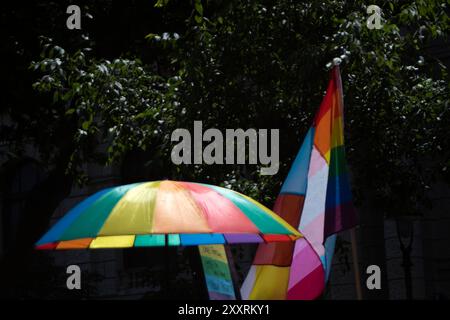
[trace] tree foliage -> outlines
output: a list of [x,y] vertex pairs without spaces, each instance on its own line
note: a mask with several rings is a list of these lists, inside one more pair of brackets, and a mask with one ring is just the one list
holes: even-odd
[[[70,54],[63,49],[46,41],[42,55],[43,59],[32,63],[32,68],[45,74],[33,84],[34,88],[40,92],[52,93],[52,102],[59,112],[55,114],[54,123],[62,117],[75,124],[77,128],[73,135],[74,145],[68,169],[77,170],[75,166],[87,161],[99,159],[107,151],[108,157],[105,161],[112,161],[136,147],[144,149],[161,141],[160,134],[166,132],[167,122],[174,122],[172,113],[178,77],[164,78],[156,74],[144,66],[140,60],[118,59],[112,61],[90,57],[88,47]],[[97,145],[107,145],[106,150]]]
[[[51,97],[53,102],[41,112],[54,117],[50,127],[64,121],[74,125],[73,148],[69,169],[80,168],[82,163],[94,157],[92,150],[105,151],[92,146],[105,146],[109,161],[120,160],[123,155],[136,148],[153,151],[148,163],[157,158],[169,161],[171,148],[170,135],[175,128],[192,128],[193,120],[203,120],[204,127],[227,128],[280,128],[281,171],[274,177],[259,176],[257,165],[210,166],[206,165],[182,166],[165,165],[161,175],[175,179],[198,180],[227,185],[250,195],[270,205],[277,193],[324,93],[330,68],[333,61],[341,64],[345,98],[346,144],[356,198],[361,201],[369,197],[385,215],[416,214],[427,201],[426,194],[436,177],[449,179],[450,153],[446,134],[450,126],[447,66],[437,58],[431,46],[446,43],[449,29],[448,4],[440,1],[393,1],[382,4],[383,26],[379,31],[366,28],[367,13],[365,1],[204,1],[195,0],[190,14],[186,14],[185,27],[160,33],[149,30],[147,50],[160,52],[156,66],[141,62],[138,56],[126,59],[120,58],[110,61],[90,55],[86,48],[70,53],[50,42],[44,42],[42,57],[31,65],[40,76],[33,85],[37,90]],[[179,1],[157,1],[162,14],[179,11]],[[45,127],[43,123],[37,119],[35,125]]]

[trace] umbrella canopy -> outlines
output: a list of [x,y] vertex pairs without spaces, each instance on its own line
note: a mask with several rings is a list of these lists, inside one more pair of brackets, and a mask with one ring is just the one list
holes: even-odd
[[204,184],[165,180],[130,184],[104,189],[87,198],[72,209],[47,232],[36,244],[36,249],[118,248],[175,245],[188,245],[250,243],[286,241],[294,241],[302,235],[271,210],[247,196],[225,188]]

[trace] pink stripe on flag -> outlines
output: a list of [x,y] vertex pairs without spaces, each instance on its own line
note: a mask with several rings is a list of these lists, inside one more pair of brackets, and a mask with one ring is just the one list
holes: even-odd
[[310,273],[301,281],[296,284],[289,290],[288,289],[287,298],[289,300],[312,300],[317,298],[322,292],[325,286],[324,275],[324,269],[320,265]]
[[292,262],[290,274],[289,284],[288,288],[290,289],[305,278],[318,267],[322,267],[321,261],[312,247],[308,243],[304,238],[300,238],[302,239],[297,240],[295,246],[295,254],[294,258]]
[[[301,229],[301,231],[304,236],[313,247],[316,252],[318,256],[322,257],[324,254],[323,238],[324,232],[323,226],[324,222],[324,213],[319,215],[304,228]],[[294,251],[294,255],[296,254]]]
[[325,166],[329,166],[328,165],[326,161],[316,148],[315,145],[312,150],[310,164],[309,163],[309,168],[308,177],[310,178],[315,175],[320,170]]

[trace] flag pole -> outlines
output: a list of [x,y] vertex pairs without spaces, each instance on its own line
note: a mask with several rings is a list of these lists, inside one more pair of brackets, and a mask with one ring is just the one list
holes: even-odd
[[355,285],[357,300],[362,300],[362,294],[361,279],[359,267],[358,254],[357,249],[357,245],[356,240],[357,242],[356,233],[356,227],[350,229],[351,240],[352,252],[352,256],[354,273],[355,281]]
[[[355,283],[356,294],[357,300],[362,300],[362,296],[361,277],[359,267],[358,253],[357,248],[356,227],[353,227],[350,231],[351,239],[352,253],[353,267],[354,271]],[[334,71],[336,74],[336,78],[338,82],[338,86],[342,94],[343,91],[342,86],[342,82],[340,72],[340,62],[333,61],[334,67]],[[341,96],[341,105],[344,106],[343,99],[343,93]]]

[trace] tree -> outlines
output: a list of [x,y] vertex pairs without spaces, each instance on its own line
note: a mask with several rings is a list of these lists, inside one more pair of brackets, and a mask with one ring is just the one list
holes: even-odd
[[[370,188],[381,201],[383,212],[396,215],[416,212],[434,174],[446,171],[449,159],[443,134],[448,125],[448,91],[446,67],[426,50],[432,40],[446,37],[448,30],[448,17],[445,12],[446,6],[438,1],[416,1],[405,4],[394,2],[383,8],[384,19],[382,30],[371,30],[365,27],[367,17],[364,2],[348,4],[344,1],[306,2],[283,1],[259,4],[249,1],[238,3],[213,2],[204,8],[200,1],[195,1],[193,12],[187,21],[187,31],[180,37],[177,33],[149,34],[151,45],[163,50],[169,58],[159,63],[165,73],[157,75],[141,64],[139,59],[107,61],[93,59],[87,62],[82,50],[71,55],[63,52],[61,58],[54,54],[57,47],[44,52],[45,58],[33,65],[45,74],[35,85],[40,91],[52,94],[56,106],[63,104],[66,118],[75,117],[78,129],[74,139],[77,146],[100,133],[110,141],[109,158],[115,160],[131,148],[161,145],[161,157],[170,154],[170,131],[179,127],[191,127],[194,119],[203,120],[205,126],[220,128],[238,127],[281,128],[282,137],[295,137],[297,143],[301,141],[322,96],[332,59],[342,60],[346,108],[348,154],[353,172],[356,191]],[[193,168],[175,168],[174,174],[223,182],[229,176],[231,180],[256,181],[255,190],[269,191],[266,200],[272,200],[299,144],[282,138],[283,172],[272,179],[259,178],[255,167],[243,166],[218,169],[212,166],[200,166]],[[170,12],[178,4],[160,0],[157,4]]]

